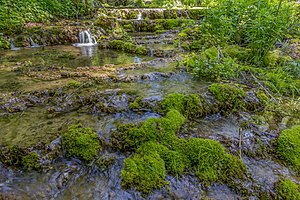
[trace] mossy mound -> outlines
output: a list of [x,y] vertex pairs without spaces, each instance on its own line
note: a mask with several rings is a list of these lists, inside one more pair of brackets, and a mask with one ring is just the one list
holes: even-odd
[[30,170],[36,170],[40,168],[39,160],[39,156],[36,152],[32,152],[27,155],[23,157],[22,158],[22,163],[25,169]]
[[278,140],[277,149],[277,153],[281,159],[285,160],[288,163],[293,166],[294,169],[299,173],[300,173],[300,125],[296,125],[298,126],[295,126],[290,129],[286,129],[281,132],[279,137]]
[[245,170],[245,166],[243,164],[241,160],[236,157],[226,153],[224,147],[218,142],[213,140],[207,139],[193,138],[188,140],[184,149],[184,152],[187,156],[191,164],[192,169],[193,169],[198,177],[202,181],[207,185],[209,185],[213,182],[219,181],[220,182],[228,182],[232,178],[242,178],[244,174]]
[[236,178],[240,179],[244,178],[246,169],[242,161],[236,157],[226,153],[222,145],[218,142],[213,140],[196,138],[192,139],[179,139],[176,134],[181,127],[186,121],[184,116],[201,116],[203,112],[201,101],[199,96],[195,95],[183,95],[175,93],[170,95],[162,102],[161,107],[167,114],[161,118],[151,118],[138,125],[130,124],[122,125],[118,127],[116,132],[112,134],[112,143],[114,147],[124,152],[130,151],[134,154],[130,157],[125,159],[125,163],[122,172],[122,185],[125,189],[134,187],[139,191],[146,194],[167,184],[164,177],[168,174],[176,176],[180,176],[187,172],[193,171],[207,187],[214,182],[219,182],[231,184],[231,181]]
[[276,185],[276,187],[277,199],[284,200],[299,200],[300,198],[300,186],[295,183],[292,181],[288,179],[282,179],[284,180],[280,180]]
[[99,139],[97,134],[91,129],[82,127],[82,125],[78,124],[79,125],[74,125],[69,127],[68,131],[62,135],[62,142],[63,148],[66,152],[66,156],[69,157],[76,157],[83,160],[88,161],[90,161],[94,159],[99,151],[101,150],[101,147]]
[[120,125],[117,130],[112,136],[112,142],[114,147],[124,152],[129,151],[133,151],[136,149],[142,144],[149,141],[159,141],[164,144],[166,144],[176,138],[176,133],[184,122],[185,122],[185,118],[176,110],[170,110],[165,117],[161,118],[151,118],[140,124],[136,126],[132,124]]
[[177,93],[173,93],[164,98],[161,104],[162,109],[165,113],[172,109],[178,110],[178,111],[188,119],[190,120],[195,119],[195,118],[204,116],[208,113],[210,112],[210,108],[208,104],[204,98],[203,97],[196,94],[185,95]]
[[146,155],[136,154],[124,160],[124,167],[121,172],[122,178],[122,187],[126,188],[130,188],[135,187],[139,191],[146,194],[167,184],[165,180],[166,171],[164,162],[157,153],[153,153],[150,155]]
[[136,152],[143,155],[150,155],[154,152],[158,154],[163,160],[165,163],[165,165],[167,173],[172,175],[179,176],[183,174],[184,170],[188,168],[189,166],[189,161],[188,159],[182,152],[171,150],[167,147],[158,143],[154,142],[147,142],[139,147]]
[[0,162],[1,162],[6,166],[18,168],[22,168],[28,170],[36,170],[40,169],[39,155],[35,152],[28,152],[28,151],[17,146],[13,146],[9,147],[6,147],[0,150]]
[[243,89],[233,84],[229,84],[225,83],[224,84],[214,83],[216,84],[211,84],[208,89],[215,97],[216,98],[219,110],[223,113],[230,112],[232,111],[235,112],[240,109],[243,109],[245,106],[244,99],[246,95]]

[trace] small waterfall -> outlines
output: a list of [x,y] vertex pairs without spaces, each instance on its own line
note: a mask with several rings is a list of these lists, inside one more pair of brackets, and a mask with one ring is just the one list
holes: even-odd
[[93,46],[97,45],[97,42],[95,38],[89,30],[86,30],[79,33],[79,43],[76,43],[72,45],[78,47],[89,46]]
[[139,10],[139,12],[137,16],[137,20],[143,20],[142,14]]
[[40,45],[39,45],[33,41],[33,40],[30,36],[29,40],[30,40],[31,47],[34,48],[40,47]]
[[11,50],[16,51],[16,50],[20,50],[22,48],[18,47],[15,47],[14,43],[12,42],[10,42],[10,46]]

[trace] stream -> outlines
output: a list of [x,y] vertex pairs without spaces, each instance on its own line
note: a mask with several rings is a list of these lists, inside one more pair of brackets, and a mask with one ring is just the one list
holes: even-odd
[[[132,34],[137,44],[145,44],[154,51],[146,56],[142,56],[109,49],[101,49],[96,46],[75,47],[70,45],[46,46],[35,48],[24,48],[14,51],[10,50],[0,51],[0,146],[17,145],[28,147],[39,144],[47,146],[50,151],[60,147],[60,135],[70,124],[81,123],[95,130],[105,142],[109,142],[112,131],[116,129],[117,123],[138,123],[152,117],[159,118],[160,114],[155,112],[151,109],[139,110],[130,110],[129,105],[132,98],[137,96],[142,97],[147,104],[154,107],[167,95],[176,92],[186,94],[196,93],[205,95],[210,81],[195,79],[183,67],[177,66],[182,55],[156,57],[155,51],[169,52],[175,49],[169,44],[172,39],[166,34],[154,35],[137,33]],[[245,199],[244,195],[240,192],[231,190],[227,185],[216,183],[206,190],[201,189],[203,184],[192,174],[187,174],[180,178],[169,176],[165,177],[170,183],[169,187],[157,190],[145,197],[135,190],[123,190],[121,186],[121,172],[126,155],[114,151],[110,149],[105,149],[102,156],[115,159],[114,163],[104,170],[94,165],[88,166],[77,159],[67,159],[60,156],[52,161],[50,167],[39,172],[30,172],[6,168],[0,162],[0,199],[177,199],[200,199],[204,198],[220,200]],[[184,138],[201,137],[217,140],[232,153],[236,153],[240,136],[239,132],[241,117],[231,115],[223,116],[218,113],[201,119],[181,133],[180,137]],[[282,175],[294,180],[295,173],[281,163],[268,158],[254,158],[244,154],[242,159],[246,166],[251,179],[240,183],[241,188],[246,188],[253,193],[247,199],[257,199],[263,192],[275,194],[274,184]],[[244,140],[243,153],[255,147],[255,138],[259,137],[267,146],[276,136],[265,133],[258,136],[258,132],[246,128],[242,133]],[[43,158],[42,162],[47,163],[47,158]],[[78,83],[79,87],[73,87]]]

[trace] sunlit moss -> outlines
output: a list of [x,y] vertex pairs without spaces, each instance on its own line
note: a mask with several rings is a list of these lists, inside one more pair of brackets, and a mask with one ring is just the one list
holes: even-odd
[[71,157],[76,157],[80,159],[82,159],[86,161],[90,161],[94,159],[99,151],[101,150],[101,147],[100,142],[98,136],[92,129],[83,127],[79,124],[80,125],[74,125],[69,127],[68,131],[63,134],[62,137],[62,143],[63,147],[66,152],[66,156]]
[[290,129],[286,129],[281,132],[279,138],[278,137],[277,149],[277,153],[281,159],[285,160],[288,163],[299,173],[300,173],[300,125],[296,125],[298,126],[295,126]]
[[292,181],[288,179],[281,179],[276,185],[276,187],[277,199],[282,200],[299,200],[300,198],[300,186],[295,183]]
[[155,152],[145,155],[138,154],[134,154],[134,155],[124,160],[124,166],[121,172],[122,178],[122,188],[129,189],[135,187],[139,191],[145,194],[151,193],[150,192],[155,189],[158,189],[167,184],[165,180],[166,172],[164,162],[160,156]]
[[226,113],[224,112],[232,111],[236,111],[243,108],[245,104],[243,100],[244,99],[246,95],[243,89],[233,84],[220,84],[216,83],[209,86],[208,90],[214,95],[217,101],[218,106],[221,112]]

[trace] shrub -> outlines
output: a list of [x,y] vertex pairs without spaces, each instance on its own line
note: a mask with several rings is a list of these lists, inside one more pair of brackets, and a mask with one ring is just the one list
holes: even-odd
[[88,161],[90,161],[94,159],[99,151],[101,150],[100,142],[98,136],[92,129],[88,128],[83,128],[82,125],[78,124],[79,125],[74,125],[69,127],[68,131],[63,134],[62,137],[62,145],[68,157],[76,157],[83,160]]
[[294,169],[299,173],[300,173],[300,125],[296,125],[298,126],[295,126],[290,129],[286,129],[281,132],[279,138],[278,137],[277,149],[277,153],[281,159],[285,160],[288,163],[293,166]]

